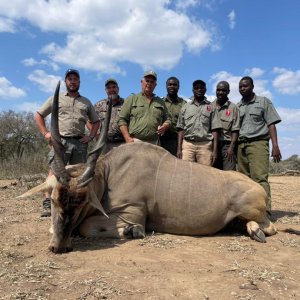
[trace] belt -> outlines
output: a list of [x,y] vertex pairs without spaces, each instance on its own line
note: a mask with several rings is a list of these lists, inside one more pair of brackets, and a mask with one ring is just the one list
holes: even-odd
[[82,138],[84,136],[61,136],[61,138],[66,139],[76,139],[77,140]]
[[227,145],[231,144],[231,141],[227,141],[223,140],[224,141],[219,141],[219,143],[223,145]]
[[269,135],[265,136],[267,135],[258,137],[250,138],[244,138],[246,137],[239,138],[238,143],[239,144],[244,143],[248,143],[258,141],[269,141]]

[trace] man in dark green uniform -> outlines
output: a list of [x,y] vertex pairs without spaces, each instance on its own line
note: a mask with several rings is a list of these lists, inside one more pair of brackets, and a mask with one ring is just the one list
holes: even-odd
[[157,76],[154,71],[146,71],[141,81],[142,91],[138,94],[132,94],[125,100],[119,115],[119,120],[118,124],[122,133],[126,143],[142,141],[159,145],[159,139],[168,129],[170,125],[170,121],[165,103],[160,97],[156,96],[153,92],[156,86]]
[[230,87],[228,81],[222,81],[217,84],[216,89],[216,93],[217,99],[212,102],[212,106],[216,113],[218,119],[219,119],[221,126],[218,133],[218,157],[214,167],[223,170],[236,170],[236,146],[238,137],[238,133],[240,128],[239,121],[240,123],[239,108],[227,98],[230,92]]
[[270,215],[271,211],[271,195],[270,186],[268,181],[269,167],[269,140],[271,137],[272,145],[272,150],[271,155],[275,163],[281,161],[281,153],[278,144],[276,127],[275,124],[279,123],[281,120],[271,101],[265,97],[258,96],[253,92],[254,86],[252,77],[246,76],[241,79],[239,83],[239,89],[242,99],[237,105],[240,111],[241,126],[239,134],[238,145],[238,170],[251,178],[262,186],[265,190],[268,196],[267,210]]
[[178,96],[179,84],[179,80],[175,77],[171,77],[167,79],[166,83],[167,95],[164,99],[166,107],[167,107],[169,116],[171,120],[170,128],[165,134],[160,137],[161,146],[175,156],[177,156],[178,136],[176,127],[179,114],[183,105],[187,102]]

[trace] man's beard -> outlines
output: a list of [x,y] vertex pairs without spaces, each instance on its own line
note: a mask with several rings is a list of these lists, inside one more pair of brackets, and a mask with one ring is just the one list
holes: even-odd
[[78,92],[79,90],[79,86],[75,88],[73,88],[67,87],[67,91],[70,92],[75,93],[73,92]]

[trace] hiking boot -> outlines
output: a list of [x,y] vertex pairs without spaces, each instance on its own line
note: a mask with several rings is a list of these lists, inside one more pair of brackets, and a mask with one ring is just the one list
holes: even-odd
[[51,215],[51,198],[45,198],[47,199],[43,200],[43,212],[41,213],[41,217],[50,217]]

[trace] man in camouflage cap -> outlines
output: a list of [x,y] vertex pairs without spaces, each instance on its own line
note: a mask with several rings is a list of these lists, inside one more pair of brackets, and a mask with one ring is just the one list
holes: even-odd
[[104,123],[105,119],[106,112],[108,107],[108,99],[110,98],[112,101],[112,109],[110,122],[108,132],[108,137],[106,145],[104,152],[105,153],[118,146],[125,142],[122,134],[119,128],[118,123],[120,110],[124,103],[124,99],[119,96],[119,87],[117,81],[112,78],[108,78],[105,83],[105,90],[108,97],[97,102],[94,106],[97,113],[99,117],[101,124],[100,130]]

